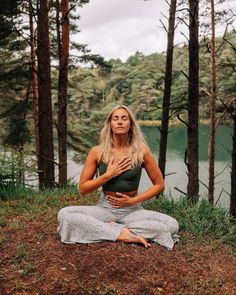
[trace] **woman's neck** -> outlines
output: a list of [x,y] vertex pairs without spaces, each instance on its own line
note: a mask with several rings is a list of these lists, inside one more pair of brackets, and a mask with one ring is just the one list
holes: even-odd
[[128,146],[128,136],[126,135],[114,136],[113,134],[113,147],[116,149],[120,149],[127,148]]

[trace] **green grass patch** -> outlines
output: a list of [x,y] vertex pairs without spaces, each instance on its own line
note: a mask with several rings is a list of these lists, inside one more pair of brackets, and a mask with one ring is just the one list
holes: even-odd
[[21,184],[9,183],[10,184],[2,185],[0,187],[0,200],[6,200],[24,198],[30,195],[32,195],[36,194],[36,191],[32,188],[25,186]]
[[69,185],[68,187],[62,188],[46,189],[41,191],[31,190],[26,190],[16,198],[7,198],[4,200],[0,201],[0,219],[1,223],[5,225],[6,223],[5,219],[10,216],[12,217],[22,215],[28,220],[32,220],[36,218],[42,214],[50,213],[51,214],[55,214],[55,211],[64,206],[66,206],[66,204],[70,199],[72,202],[73,198],[78,204],[79,195],[77,189],[75,185]]
[[8,239],[6,237],[2,236],[0,236],[0,245],[8,241]]
[[227,214],[227,210],[210,205],[207,200],[202,200],[195,204],[194,204],[186,198],[183,198],[179,200],[175,200],[165,197],[161,196],[157,199],[151,200],[145,206],[146,210],[147,209],[158,211],[172,216],[176,218],[180,225],[180,230],[184,230],[197,237],[206,238],[210,237],[211,238],[219,239],[223,242],[229,244],[236,244],[236,225],[231,217]]
[[24,223],[21,222],[17,220],[15,221],[13,221],[8,224],[8,226],[12,227],[16,229],[23,229],[25,227]]
[[108,288],[104,288],[106,289],[102,291],[98,294],[101,295],[115,295],[116,291],[112,288],[111,287],[106,287]]
[[25,245],[24,243],[19,243],[21,244],[18,244],[17,248],[17,252],[16,259],[25,259],[27,256],[27,254],[26,250]]
[[6,226],[6,222],[4,220],[0,220],[0,227],[2,227]]
[[[216,239],[221,243],[221,242],[233,245],[236,245],[236,225],[233,219],[228,215],[226,210],[211,206],[207,200],[202,200],[195,204],[194,204],[186,198],[175,200],[161,195],[158,199],[154,199],[147,202],[144,207],[147,209],[158,211],[172,216],[176,218],[180,225],[180,231],[188,232],[191,236],[196,237],[198,241],[204,240],[209,238]],[[0,201],[0,224],[3,226],[7,226],[14,222],[14,217],[19,216],[23,218],[23,221],[34,220],[42,216],[46,216],[47,218],[56,216],[59,209],[69,205],[91,205],[96,204],[98,198],[99,192],[82,197],[78,194],[76,185],[68,185],[67,187],[63,188],[46,189],[42,191],[37,191],[25,193],[17,199]],[[22,219],[13,226],[21,228],[23,224]],[[11,222],[8,221],[10,216]],[[184,243],[184,237],[182,241]]]
[[23,266],[22,266],[18,272],[19,273],[23,275],[24,276],[26,276],[32,274],[35,270],[35,266],[34,266],[31,264],[27,264]]

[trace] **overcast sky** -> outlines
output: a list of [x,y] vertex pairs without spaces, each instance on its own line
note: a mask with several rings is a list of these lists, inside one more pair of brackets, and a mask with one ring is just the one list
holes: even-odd
[[[150,0],[146,1],[142,0],[90,0],[88,4],[84,5],[83,8],[79,8],[79,14],[81,17],[79,24],[81,32],[75,37],[78,43],[87,44],[92,53],[101,55],[107,59],[114,58],[119,58],[124,61],[131,55],[132,55],[138,50],[146,55],[152,53],[165,51],[167,46],[166,33],[159,19],[167,23],[167,21],[163,15],[169,16],[168,6],[165,0]],[[181,44],[181,42],[186,42],[186,38],[180,32],[184,32],[187,36],[187,26],[178,27],[175,33],[175,44]],[[222,5],[222,9],[228,7],[235,8],[236,0],[226,0]],[[225,28],[224,22],[220,27],[218,26],[217,30],[221,35]]]
[[102,54],[106,59],[115,58],[120,58],[124,61],[131,55],[138,51],[148,54],[155,52],[161,52],[166,50],[166,34],[163,28],[161,28],[160,18],[164,18],[160,13],[167,13],[167,3],[163,0],[152,0],[148,1],[138,0],[89,0],[91,1],[78,11],[81,16],[80,22],[80,29],[81,31],[76,38],[79,43],[88,44],[88,48],[94,53]]

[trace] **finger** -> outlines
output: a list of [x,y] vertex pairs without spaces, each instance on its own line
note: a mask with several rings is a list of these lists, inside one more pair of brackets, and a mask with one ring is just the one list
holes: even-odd
[[107,195],[107,197],[109,200],[113,200],[113,201],[117,199],[117,198],[111,195]]
[[114,162],[114,157],[112,155],[109,162],[109,164],[113,164]]
[[124,164],[131,161],[129,157],[127,156],[124,157],[124,158],[119,161],[119,165]]
[[118,203],[117,198],[111,197],[108,198],[109,203],[111,203],[113,205],[118,205]]
[[125,171],[131,168],[131,162],[128,162],[128,163],[120,165],[120,169],[123,171]]
[[119,197],[127,197],[127,195],[119,192],[116,192],[116,195]]
[[131,166],[131,162],[129,159],[129,161],[124,163],[120,165],[122,168],[130,167]]
[[128,159],[122,163],[124,164],[122,165],[126,166],[131,164],[131,160],[129,159]]
[[118,204],[115,202],[114,202],[109,203],[113,206],[112,207],[118,208],[119,206],[120,208],[120,204]]

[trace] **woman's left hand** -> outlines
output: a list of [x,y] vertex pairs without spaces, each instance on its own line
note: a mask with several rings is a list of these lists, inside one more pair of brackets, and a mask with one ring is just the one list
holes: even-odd
[[112,207],[116,208],[120,208],[129,206],[134,205],[133,198],[125,194],[117,192],[116,194],[117,196],[106,195],[109,202],[112,206]]

